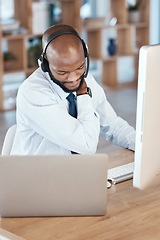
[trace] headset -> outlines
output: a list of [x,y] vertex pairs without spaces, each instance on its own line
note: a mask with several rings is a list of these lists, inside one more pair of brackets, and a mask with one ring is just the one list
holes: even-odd
[[56,31],[50,35],[49,36],[47,40],[43,49],[43,51],[39,59],[40,61],[41,68],[43,72],[48,72],[50,73],[49,65],[47,59],[45,57],[47,48],[51,41],[58,37],[62,35],[70,34],[75,36],[79,38],[81,41],[84,51],[84,55],[86,59],[86,70],[83,76],[85,78],[87,77],[89,69],[89,55],[88,48],[86,44],[83,39],[82,39],[74,28],[68,26],[67,28],[61,29]]

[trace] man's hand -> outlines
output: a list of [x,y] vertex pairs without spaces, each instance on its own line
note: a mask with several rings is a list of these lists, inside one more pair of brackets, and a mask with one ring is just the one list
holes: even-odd
[[78,97],[79,94],[80,95],[87,94],[87,85],[85,80],[84,80],[82,85],[80,89],[76,92]]

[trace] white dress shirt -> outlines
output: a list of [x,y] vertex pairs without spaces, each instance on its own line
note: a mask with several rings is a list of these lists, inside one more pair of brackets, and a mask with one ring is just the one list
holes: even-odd
[[56,84],[50,79],[49,75],[38,68],[30,77],[23,82],[19,89],[17,97],[17,109],[16,113],[17,123],[17,129],[11,153],[11,155],[26,155],[49,154],[68,154],[72,151],[82,154],[96,153],[100,131],[106,139],[111,141],[120,146],[134,150],[135,138],[135,130],[125,121],[117,115],[107,100],[104,92],[102,88],[89,73],[86,79],[87,85],[92,90],[92,99],[88,94],[77,96],[77,110],[78,114],[77,119],[73,118],[68,112],[68,102],[66,98],[69,94],[65,92]]

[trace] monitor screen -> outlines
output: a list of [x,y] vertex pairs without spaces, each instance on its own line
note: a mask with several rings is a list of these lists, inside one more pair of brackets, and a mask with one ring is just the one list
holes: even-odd
[[139,55],[139,67],[138,80],[137,103],[136,126],[136,137],[134,167],[133,186],[142,190],[150,187],[156,185],[160,184],[160,101],[160,44],[158,45],[143,46],[140,50]]

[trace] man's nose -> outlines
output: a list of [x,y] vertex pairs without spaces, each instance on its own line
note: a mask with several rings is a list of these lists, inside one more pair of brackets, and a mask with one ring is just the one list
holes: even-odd
[[79,77],[79,73],[78,75],[74,70],[74,72],[70,72],[68,75],[68,81],[72,82],[77,80],[78,78],[79,80],[80,75]]

